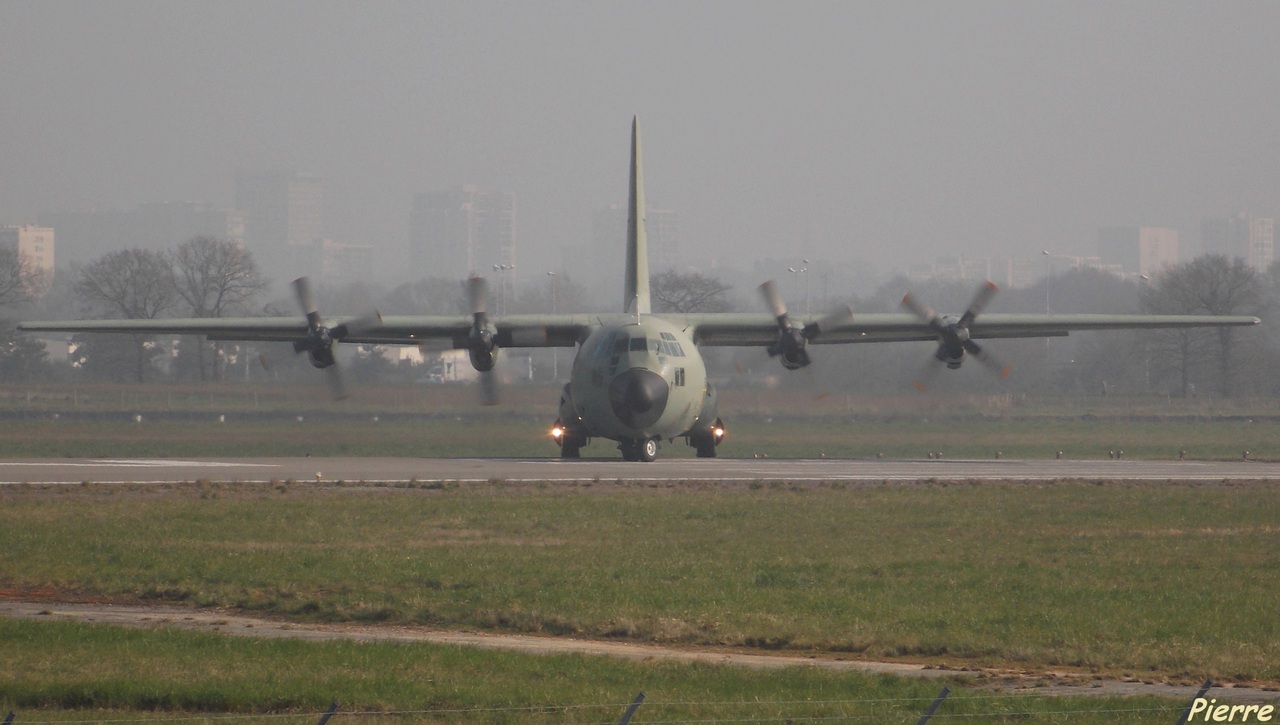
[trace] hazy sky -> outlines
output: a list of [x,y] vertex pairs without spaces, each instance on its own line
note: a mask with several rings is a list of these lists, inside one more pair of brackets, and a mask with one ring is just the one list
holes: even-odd
[[863,259],[885,269],[942,254],[1091,253],[1099,225],[1175,226],[1194,237],[1201,217],[1240,210],[1263,216],[1280,215],[1280,3],[1270,2],[541,2],[64,2],[0,0],[0,223],[21,223],[45,211],[127,207],[151,201],[196,200],[231,206],[235,171],[287,167],[318,172],[328,183],[330,237],[396,251],[405,239],[412,194],[470,182],[516,194],[521,261],[559,257],[560,245],[585,242],[592,208],[625,201],[629,126],[633,114],[641,118],[649,200],[677,209],[690,258],[732,260],[765,255]]

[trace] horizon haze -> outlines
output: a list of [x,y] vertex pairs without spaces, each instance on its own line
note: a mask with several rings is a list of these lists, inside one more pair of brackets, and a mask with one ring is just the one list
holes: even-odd
[[1280,3],[1121,2],[1029,3],[698,2],[692,3],[308,2],[16,2],[0,3],[0,159],[0,224],[23,224],[49,212],[125,209],[152,202],[195,201],[231,208],[237,173],[283,168],[312,172],[325,179],[325,235],[341,243],[374,245],[379,277],[395,283],[432,275],[431,270],[404,269],[412,195],[469,183],[514,195],[520,276],[532,279],[560,266],[562,250],[590,241],[592,211],[626,201],[630,119],[641,119],[648,200],[679,213],[682,258],[697,268],[749,268],[752,259],[841,259],[885,274],[944,254],[976,257],[1092,254],[1099,227],[1156,226],[1180,229],[1187,252],[1196,252],[1200,219],[1237,212],[1280,217],[1280,156],[1273,134],[1280,103]]

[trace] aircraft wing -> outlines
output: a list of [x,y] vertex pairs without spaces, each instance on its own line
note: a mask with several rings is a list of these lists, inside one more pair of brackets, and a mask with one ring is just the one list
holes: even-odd
[[[59,321],[35,321],[19,323],[18,329],[29,332],[64,333],[125,333],[147,335],[196,335],[212,340],[272,341],[290,342],[304,340],[308,337],[308,324],[302,317],[265,317],[261,318],[205,318]],[[335,339],[358,344],[385,344],[416,345],[428,342],[445,342],[456,348],[465,348],[473,322],[470,315],[451,316],[386,316],[375,322],[356,317],[341,317],[323,320],[323,326],[334,332]],[[587,315],[521,315],[489,318],[489,324],[496,331],[495,340],[500,347],[571,347],[587,337],[591,324]],[[345,334],[336,334],[349,323],[353,329]]]
[[[1016,338],[1065,336],[1074,331],[1239,326],[1257,325],[1261,321],[1256,317],[1249,316],[1052,314],[999,314],[991,313],[974,320],[969,328],[971,338]],[[820,331],[809,340],[815,344],[844,344],[878,342],[937,340],[937,332],[915,315],[902,313],[882,313],[842,317],[792,316],[791,321],[808,327],[817,324]],[[769,346],[777,340],[779,329],[775,318],[767,314],[704,313],[661,316],[685,327],[696,343],[709,346]]]
[[[203,336],[211,340],[274,341],[293,342],[308,338],[307,322],[301,317],[265,317],[56,321],[20,322],[18,329],[30,332],[80,333],[84,332]],[[1097,315],[992,314],[974,320],[969,328],[972,339],[1064,336],[1073,331],[1238,326],[1259,325],[1259,318],[1247,316]],[[386,316],[373,325],[356,317],[327,318],[323,324],[332,331],[359,321],[358,330],[334,336],[341,341],[362,344],[418,345],[431,342],[444,343],[455,348],[465,348],[472,325],[472,316]],[[821,330],[809,339],[812,344],[833,344],[935,340],[938,334],[917,316],[900,313],[851,315],[837,320],[815,316],[793,316],[791,321]],[[571,347],[585,340],[593,326],[618,322],[613,314],[606,319],[590,315],[544,314],[489,318],[498,346],[508,348],[541,347]],[[779,333],[776,319],[768,314],[743,313],[660,314],[671,322],[682,325],[697,344],[709,346],[768,346],[775,342]]]

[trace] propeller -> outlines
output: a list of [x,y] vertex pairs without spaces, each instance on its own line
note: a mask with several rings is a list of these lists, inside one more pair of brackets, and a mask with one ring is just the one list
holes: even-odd
[[487,282],[483,277],[475,276],[468,279],[468,297],[472,311],[473,323],[468,335],[468,348],[471,364],[479,373],[481,404],[489,406],[499,403],[499,383],[495,369],[498,352],[494,329],[488,324],[487,311]]
[[301,277],[293,281],[296,296],[306,317],[308,329],[306,337],[293,343],[295,353],[306,352],[313,366],[327,371],[328,380],[335,400],[347,398],[345,382],[334,354],[335,344],[344,338],[355,336],[380,324],[382,319],[376,309],[367,315],[330,327],[326,326],[318,308],[311,284],[307,277]]
[[808,325],[801,324],[797,326],[789,317],[786,304],[777,290],[775,280],[767,280],[759,288],[769,310],[777,321],[779,329],[778,339],[766,349],[771,357],[781,357],[782,364],[786,369],[793,370],[809,366],[811,359],[806,350],[807,343],[815,339],[825,330],[831,329],[852,317],[852,310],[846,306]]
[[[998,291],[994,283],[987,281],[977,292],[966,310],[958,320],[945,316],[941,316],[932,308],[908,294],[902,299],[902,305],[928,324],[937,335],[939,343],[932,362],[926,370],[925,377],[933,377],[941,363],[952,369],[959,369],[967,353],[977,359],[1001,378],[1007,377],[1013,366],[1003,364],[970,338],[969,327]],[[923,391],[928,389],[924,380],[916,379],[912,385]]]

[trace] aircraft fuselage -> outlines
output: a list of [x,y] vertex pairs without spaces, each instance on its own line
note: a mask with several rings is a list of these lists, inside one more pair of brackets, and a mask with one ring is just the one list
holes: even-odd
[[593,330],[578,352],[561,403],[560,417],[567,436],[583,439],[597,437],[620,441],[625,446],[651,440],[667,440],[687,436],[695,438],[710,436],[717,417],[715,392],[707,380],[705,363],[690,337],[678,326],[658,316],[644,315],[628,323],[601,326]]

